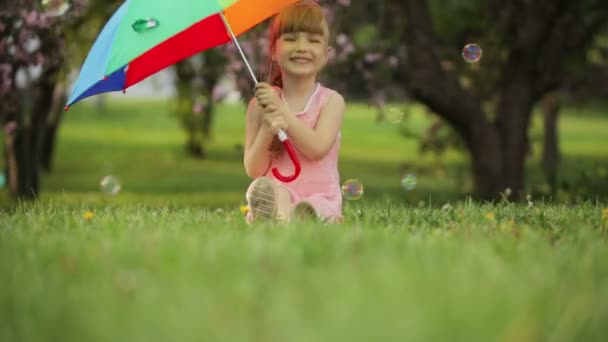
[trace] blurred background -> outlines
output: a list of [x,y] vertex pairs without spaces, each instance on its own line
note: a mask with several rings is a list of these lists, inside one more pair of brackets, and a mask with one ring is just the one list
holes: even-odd
[[[344,94],[348,104],[344,125],[340,166],[342,181],[360,185],[364,191],[346,198],[354,200],[443,203],[464,198],[525,200],[538,199],[570,203],[608,199],[608,6],[605,0],[560,1],[436,0],[378,0],[374,1],[320,0],[330,20],[332,49],[329,63],[320,81]],[[213,207],[232,207],[243,203],[248,180],[242,165],[245,105],[251,96],[252,83],[233,43],[203,52],[166,69],[122,93],[105,94],[82,101],[66,112],[63,108],[79,70],[97,35],[122,1],[108,0],[4,0],[0,14],[0,121],[1,125],[0,204],[9,205],[17,200],[44,200],[74,202],[136,201],[151,204],[182,203]],[[260,79],[267,77],[267,23],[238,38]]]

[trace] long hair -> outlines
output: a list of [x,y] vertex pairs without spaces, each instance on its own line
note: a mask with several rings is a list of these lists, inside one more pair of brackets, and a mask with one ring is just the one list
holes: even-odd
[[[286,8],[274,17],[269,32],[268,75],[267,81],[270,85],[282,87],[283,83],[281,71],[277,62],[273,60],[273,56],[278,39],[285,33],[306,32],[324,35],[327,43],[329,36],[329,32],[327,20],[320,5],[316,2],[312,0],[301,0],[295,4]],[[277,154],[281,149],[282,145],[280,141],[275,137],[269,150]]]

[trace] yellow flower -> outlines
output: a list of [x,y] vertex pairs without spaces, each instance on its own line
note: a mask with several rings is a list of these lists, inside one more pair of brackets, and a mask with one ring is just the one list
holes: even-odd
[[240,207],[240,212],[243,214],[247,214],[250,210],[250,209],[248,205],[244,205]]
[[604,208],[602,211],[602,217],[603,219],[608,221],[608,208]]
[[491,221],[495,221],[495,217],[494,213],[490,212],[489,212],[485,214],[486,219],[490,220]]
[[89,211],[88,211],[84,213],[83,218],[84,220],[88,221],[94,218],[95,214],[93,212]]

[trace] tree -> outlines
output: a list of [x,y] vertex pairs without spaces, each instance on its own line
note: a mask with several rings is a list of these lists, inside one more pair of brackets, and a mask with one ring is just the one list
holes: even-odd
[[[528,141],[528,127],[533,107],[544,95],[556,89],[568,72],[568,63],[582,53],[608,20],[608,7],[600,0],[593,0],[573,2],[556,0],[467,2],[453,1],[438,3],[416,0],[391,0],[386,11],[399,20],[394,20],[391,25],[400,30],[408,51],[406,60],[401,66],[398,74],[409,91],[420,101],[447,121],[463,139],[471,157],[475,193],[481,198],[488,199],[496,198],[501,191],[510,188],[517,197],[525,188],[524,164]],[[490,57],[486,74],[480,75],[479,68],[456,70],[445,65],[454,65],[460,48],[474,39],[478,42],[487,42],[484,59]],[[469,86],[460,82],[464,77],[470,77]],[[461,16],[461,22],[454,20],[453,16]],[[435,14],[429,8],[434,4]],[[486,107],[486,101],[494,105]]]
[[[79,14],[84,5],[84,1],[74,1],[70,4],[63,1],[51,0],[40,3],[32,0],[11,0],[0,12],[0,95],[3,99],[3,104],[0,110],[0,121],[4,129],[5,155],[10,192],[17,198],[36,198],[40,187],[39,164],[41,147],[44,140],[45,127],[52,101],[54,86],[64,59],[64,42],[62,29],[67,20]],[[17,86],[19,74],[24,76],[23,89]]]
[[212,49],[201,54],[196,55],[188,59],[178,62],[175,66],[176,79],[175,84],[177,92],[174,114],[179,118],[187,134],[186,150],[193,156],[202,158],[206,156],[205,145],[211,135],[212,122],[215,111],[215,104],[217,100],[214,91],[225,69],[226,61],[223,55],[219,49]]

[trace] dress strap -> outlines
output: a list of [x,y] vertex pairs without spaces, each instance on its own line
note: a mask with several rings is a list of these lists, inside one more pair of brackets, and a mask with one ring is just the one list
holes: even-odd
[[328,102],[331,97],[335,92],[334,90],[324,87],[323,86],[319,99],[319,107],[322,108],[326,106]]

